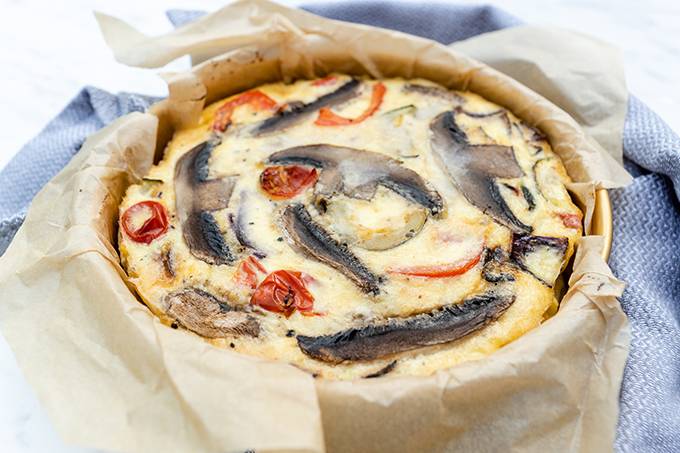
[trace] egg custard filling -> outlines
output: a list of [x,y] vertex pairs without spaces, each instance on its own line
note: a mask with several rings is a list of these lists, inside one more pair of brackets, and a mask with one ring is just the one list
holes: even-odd
[[121,261],[142,300],[164,324],[192,332],[217,346],[268,359],[285,361],[321,377],[333,379],[371,378],[386,375],[427,375],[465,361],[482,358],[534,328],[556,310],[559,278],[582,231],[582,214],[572,202],[564,185],[570,180],[543,133],[523,123],[509,111],[470,92],[450,91],[429,81],[396,79],[372,80],[337,74],[321,79],[264,85],[207,106],[198,125],[177,131],[165,151],[164,157],[139,184],[130,186],[120,207],[119,246]]

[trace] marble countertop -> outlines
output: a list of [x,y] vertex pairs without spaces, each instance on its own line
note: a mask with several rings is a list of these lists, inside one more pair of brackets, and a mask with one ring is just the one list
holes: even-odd
[[[29,0],[0,0],[0,59],[3,63],[0,81],[0,169],[32,137],[85,85],[92,85],[111,91],[129,91],[161,96],[166,94],[165,86],[155,71],[127,67],[114,62],[99,33],[91,11],[98,10],[120,17],[149,34],[159,34],[171,28],[163,12],[170,8],[214,10],[224,4],[224,0],[174,0],[170,2],[121,0],[110,2],[103,0],[71,0],[64,2]],[[545,0],[538,5],[534,0],[487,0],[483,3],[497,5],[529,23],[564,27],[593,35],[616,45],[623,51],[628,88],[659,114],[676,132],[680,133],[680,88],[680,3],[667,0],[649,0],[642,2],[631,0]],[[94,451],[65,445],[59,438],[32,390],[23,377],[5,340],[0,336],[0,449],[4,452],[77,452]],[[170,65],[169,69],[188,68],[188,61],[183,59]],[[289,0],[280,2],[291,5],[313,2]],[[456,3],[479,3],[465,0]]]

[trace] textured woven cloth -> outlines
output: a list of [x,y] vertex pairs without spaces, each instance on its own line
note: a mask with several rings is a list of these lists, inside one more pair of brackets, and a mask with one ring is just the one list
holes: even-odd
[[[680,203],[680,139],[653,112],[631,96],[624,132],[624,151],[626,167],[636,178],[628,188],[611,191],[614,213],[614,241],[610,263],[616,275],[629,283],[621,301],[632,325],[632,341],[630,357],[626,367],[621,395],[621,412],[615,448],[623,452],[680,452]],[[0,254],[4,251],[23,218],[23,214],[35,193],[69,161],[87,136],[122,114],[146,108],[155,99],[133,94],[113,95],[88,86],[36,137],[27,144],[0,174]],[[495,8],[442,5],[411,5],[376,2],[342,3],[305,8],[312,12],[331,18],[390,28],[433,39],[446,44],[482,33],[521,24],[519,20]],[[172,11],[168,16],[176,26],[200,16],[198,12]]]

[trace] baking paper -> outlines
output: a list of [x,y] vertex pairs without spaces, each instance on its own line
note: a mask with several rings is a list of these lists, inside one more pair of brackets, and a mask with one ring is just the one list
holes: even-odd
[[[521,119],[544,130],[575,182],[573,188],[592,213],[595,188],[625,185],[629,177],[616,161],[616,119],[626,107],[620,68],[599,67],[603,76],[618,80],[605,101],[596,96],[579,118],[601,118],[589,126],[593,139],[570,116],[522,84],[450,48],[417,37],[366,26],[333,21],[264,1],[241,1],[164,36],[149,38],[114,18],[98,15],[104,35],[120,62],[154,68],[187,53],[199,64],[189,73],[163,75],[169,82],[169,98],[151,108],[149,113],[128,114],[90,138],[69,165],[37,195],[19,232],[0,262],[0,326],[21,367],[66,442],[119,451],[269,451],[273,452],[422,451],[611,451],[618,411],[618,393],[629,342],[628,324],[616,298],[623,289],[602,258],[603,238],[590,236],[580,240],[568,289],[558,313],[544,324],[486,358],[423,377],[390,376],[349,382],[318,380],[286,363],[271,362],[213,347],[192,333],[163,326],[135,296],[119,263],[115,242],[118,205],[127,186],[138,181],[161,153],[174,128],[194,123],[204,104],[265,82],[321,76],[329,72],[427,78],[452,88],[473,90],[513,111]],[[567,105],[580,113],[584,91],[594,89],[578,77],[579,60],[562,67],[574,75],[562,78],[558,89],[567,100],[577,87],[580,101]],[[488,60],[503,43],[516,42],[505,63],[515,54],[518,62],[531,52],[531,42],[480,36]],[[531,86],[530,73],[522,81]],[[461,45],[475,47],[473,39]]]

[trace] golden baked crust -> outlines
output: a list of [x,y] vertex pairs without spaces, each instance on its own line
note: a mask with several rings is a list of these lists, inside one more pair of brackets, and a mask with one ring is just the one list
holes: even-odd
[[[214,344],[257,356],[286,361],[323,377],[343,379],[390,374],[424,375],[488,354],[527,332],[556,310],[555,281],[572,254],[576,239],[581,235],[580,213],[563,187],[570,179],[542,133],[525,125],[511,113],[473,93],[448,91],[428,81],[393,79],[379,81],[336,75],[320,80],[270,84],[207,106],[197,126],[176,132],[162,159],[142,182],[129,188],[120,208],[121,219],[131,206],[152,199],[167,209],[169,229],[148,243],[135,241],[121,226],[119,238],[120,259],[142,299],[164,323],[198,333]],[[294,305],[281,312],[271,311],[254,295],[266,276],[277,270],[295,271],[313,300],[310,306]],[[265,168],[296,166],[314,170],[317,180],[292,198],[276,197],[262,188]],[[256,281],[244,280],[244,265]]]

